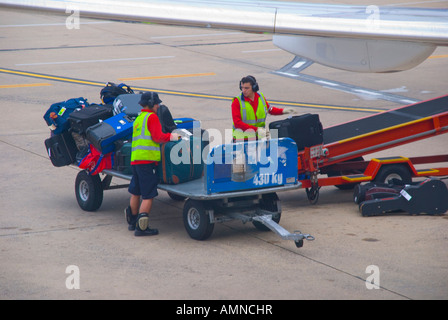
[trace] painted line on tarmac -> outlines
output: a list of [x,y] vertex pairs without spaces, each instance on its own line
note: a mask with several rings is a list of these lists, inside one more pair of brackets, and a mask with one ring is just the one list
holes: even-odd
[[282,76],[306,82],[313,84],[318,85],[324,88],[336,90],[352,94],[358,97],[361,97],[372,100],[376,100],[380,99],[404,105],[412,104],[420,101],[418,100],[399,95],[393,94],[383,91],[374,90],[374,89],[365,88],[341,82],[317,77],[300,73],[295,73],[279,71],[276,71],[272,73]]
[[111,59],[93,60],[87,60],[71,61],[49,62],[31,63],[17,64],[14,65],[18,66],[30,66],[49,65],[70,64],[94,63],[108,62],[125,61],[145,60],[162,59],[168,59],[176,57],[174,56],[156,56],[154,57],[150,57],[128,58]]
[[22,84],[4,85],[0,85],[0,89],[18,88],[35,87],[47,86],[51,86],[53,84],[47,83],[33,83],[31,84]]
[[[105,87],[106,82],[91,81],[87,80],[65,77],[23,71],[3,68],[0,68],[0,73],[9,74],[34,78],[70,83],[100,87]],[[316,109],[325,109],[345,111],[350,111],[374,113],[382,112],[387,110],[368,108],[347,107],[343,106],[302,103],[289,101],[279,101],[271,100],[268,102],[272,105],[280,105],[278,106],[286,105],[294,107],[300,107]],[[160,89],[136,87],[132,86],[134,91],[141,91],[145,92],[150,91],[171,95],[181,96],[195,98],[201,98],[219,100],[226,100],[231,101],[234,97],[215,95],[195,93]]]
[[380,99],[404,105],[406,105],[419,102],[419,100],[387,92],[390,90],[376,90],[333,80],[327,79],[301,73],[302,71],[309,67],[313,62],[313,61],[297,56],[288,64],[278,70],[270,72],[273,74],[317,85],[323,88],[345,92],[367,100],[376,100]]
[[[34,24],[27,24],[7,25],[0,25],[0,28],[6,28],[25,27],[30,27],[34,28],[38,27],[57,26],[62,26],[66,27],[67,25],[67,23],[63,22],[65,23],[54,23]],[[94,21],[90,22],[81,22],[78,24],[83,25],[102,24],[108,24],[113,22],[111,21]]]
[[149,38],[152,39],[161,39],[180,38],[205,37],[209,36],[213,37],[216,36],[239,35],[245,35],[245,33],[243,32],[226,32],[224,33],[217,33],[197,34],[179,35],[159,36],[153,36]]
[[444,58],[448,58],[448,55],[434,55],[427,58],[429,59],[433,59]]
[[216,73],[210,72],[211,73],[206,73],[186,74],[173,75],[157,76],[142,77],[126,78],[120,78],[117,80],[124,81],[145,80],[161,79],[174,78],[193,77],[205,76],[209,76],[216,75]]

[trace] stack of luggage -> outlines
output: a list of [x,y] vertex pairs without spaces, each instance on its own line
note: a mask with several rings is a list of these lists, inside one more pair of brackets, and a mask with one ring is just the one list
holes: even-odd
[[[140,100],[142,94],[135,94],[131,88],[124,84],[116,85],[109,82],[101,91],[100,96],[103,103],[99,104],[90,103],[84,98],[75,98],[53,104],[44,115],[44,119],[51,130],[51,137],[45,140],[45,145],[49,157],[53,165],[57,167],[75,165],[86,170],[92,175],[98,174],[105,169],[114,169],[125,174],[132,174],[130,163],[132,142],[133,122],[141,111]],[[190,118],[176,118],[172,124],[165,127],[184,129],[188,131],[182,140],[161,145],[162,160],[159,166],[159,175],[163,183],[176,184],[199,178],[203,175],[202,151],[205,146],[200,137],[193,137],[193,129],[200,128],[200,122]],[[174,148],[184,155],[178,155],[182,162],[171,161],[170,153]]]
[[79,150],[74,138],[70,130],[70,122],[69,117],[73,112],[82,110],[89,107],[87,100],[82,97],[79,97],[52,104],[44,115],[44,119],[51,131],[51,137],[45,140],[45,145],[50,159],[53,165],[57,167],[65,166],[75,163],[76,157]]
[[132,125],[134,118],[125,117],[125,113],[115,107],[114,102],[118,96],[129,95],[135,95],[130,87],[124,84],[116,85],[110,82],[99,92],[103,104],[94,104],[90,103],[83,97],[71,99],[53,104],[50,107],[44,115],[44,119],[51,130],[51,137],[45,140],[45,144],[49,158],[54,166],[59,167],[74,164],[79,165],[86,156],[92,153],[92,149],[95,149],[93,153],[106,155],[105,154],[115,151],[115,143],[121,146],[120,140],[128,139],[132,139]]

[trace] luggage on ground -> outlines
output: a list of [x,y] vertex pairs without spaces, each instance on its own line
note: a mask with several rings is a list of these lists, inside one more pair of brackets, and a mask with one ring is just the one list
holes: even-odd
[[69,115],[77,109],[81,109],[89,106],[88,100],[81,97],[77,98],[74,98],[64,101],[52,104],[46,112],[43,117],[45,121],[54,134],[59,134],[66,131],[70,128],[70,124],[68,120]]
[[87,108],[85,108],[73,111],[69,116],[70,127],[72,131],[82,135],[86,133],[87,128],[96,124],[103,120],[107,119],[113,116],[113,105],[102,105],[92,104]]
[[88,128],[86,133],[86,137],[89,142],[98,150],[104,154],[115,151],[116,147],[116,143],[121,140],[129,140],[132,138],[133,126],[133,121],[130,117],[123,113],[120,113],[97,124]]
[[[318,145],[323,143],[323,128],[318,114],[306,114],[299,116],[295,116],[282,120],[271,122],[269,125],[269,130],[278,129],[278,138],[289,137],[295,141],[297,145],[298,151],[302,150],[306,147]],[[272,138],[272,131],[271,136]]]
[[402,185],[401,190],[397,193],[391,193],[386,197],[374,198],[364,201],[359,204],[359,210],[363,216],[374,216],[397,211],[404,211],[410,214],[418,214],[425,213],[431,215],[445,213],[448,209],[448,190],[446,184],[440,180],[432,178],[429,178],[424,181],[410,184]]
[[55,135],[45,140],[45,146],[47,150],[47,153],[52,163],[56,167],[60,167],[72,164],[76,162],[76,156],[78,149],[72,136],[68,131]]
[[405,186],[403,182],[397,179],[393,179],[393,182],[389,183],[385,183],[371,182],[364,184],[357,184],[354,190],[353,199],[356,204],[359,204],[364,201],[369,200],[389,197],[397,195]]

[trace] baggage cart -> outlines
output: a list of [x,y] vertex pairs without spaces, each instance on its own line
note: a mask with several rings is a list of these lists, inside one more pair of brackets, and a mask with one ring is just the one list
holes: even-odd
[[[305,240],[314,240],[313,236],[297,231],[291,233],[278,224],[281,217],[281,206],[277,193],[300,188],[302,184],[298,181],[297,172],[297,147],[295,142],[289,138],[274,139],[214,146],[206,153],[207,157],[204,162],[204,174],[201,178],[178,184],[159,184],[157,189],[166,191],[171,198],[177,200],[185,200],[183,211],[183,220],[185,229],[191,238],[198,240],[206,240],[211,236],[215,223],[233,220],[240,220],[244,223],[251,222],[258,230],[271,230],[285,240],[293,240],[297,247],[302,247]],[[106,175],[102,180],[99,175],[90,175],[85,171],[80,171],[76,179],[75,192],[78,203],[83,210],[90,211],[96,210],[101,206],[104,190],[124,188],[129,185],[111,185],[112,178],[116,177],[130,181],[132,176],[117,170],[108,169],[101,173]]]

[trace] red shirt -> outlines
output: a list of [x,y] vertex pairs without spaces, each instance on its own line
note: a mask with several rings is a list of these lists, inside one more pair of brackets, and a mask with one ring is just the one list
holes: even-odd
[[[232,116],[234,125],[236,129],[241,129],[244,131],[250,129],[257,131],[257,127],[243,123],[242,119],[239,100],[234,98],[232,102]],[[243,96],[244,101],[247,101],[253,108],[255,116],[257,111],[259,99],[260,95],[255,92],[254,100],[253,101],[248,98]],[[267,106],[268,114],[275,115],[283,115],[283,109],[270,106],[268,102],[266,101]]]
[[[162,130],[161,124],[158,117],[156,113],[155,113],[149,117],[147,123],[147,127],[151,134],[153,141],[160,144],[169,142],[170,140],[171,134],[169,133],[163,133]],[[133,161],[131,165],[142,164],[155,163],[159,163],[156,161]],[[142,109],[141,112],[153,112],[150,110],[146,109]]]

